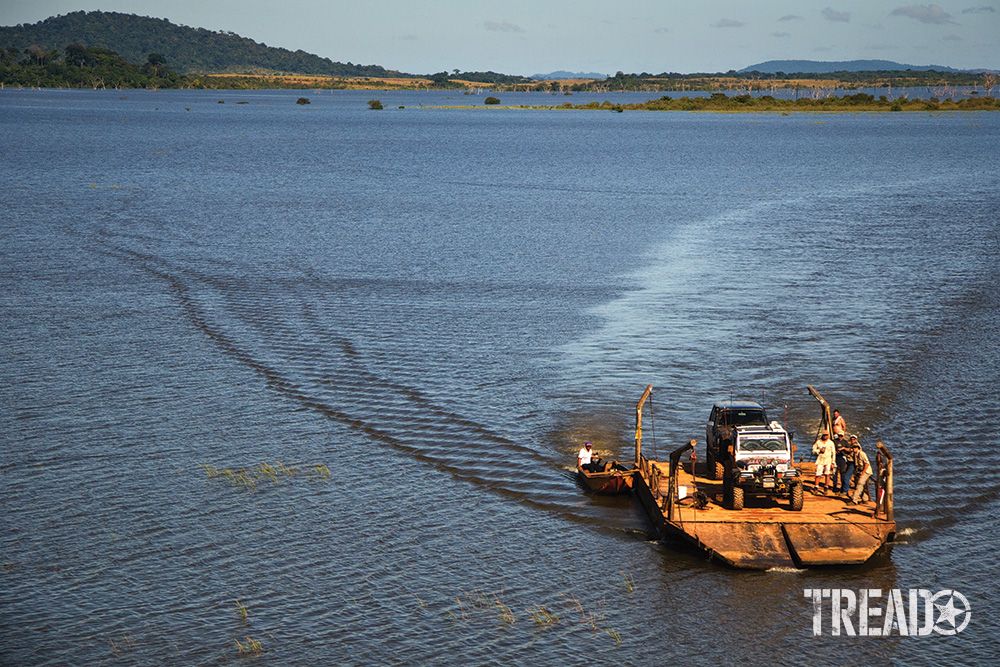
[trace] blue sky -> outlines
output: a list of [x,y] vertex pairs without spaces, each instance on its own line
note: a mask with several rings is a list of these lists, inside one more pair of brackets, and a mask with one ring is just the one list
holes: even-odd
[[285,0],[266,2],[247,0],[0,0],[0,25],[31,24],[51,16],[83,10],[115,11],[168,19],[173,23],[219,31],[230,31],[268,45],[307,51],[336,61],[378,65],[411,73],[490,70],[523,76],[560,70],[594,72],[720,72],[774,59],[840,60],[885,59],[909,64],[1000,69],[1000,0],[942,0],[941,4],[911,4],[905,0],[617,0]]

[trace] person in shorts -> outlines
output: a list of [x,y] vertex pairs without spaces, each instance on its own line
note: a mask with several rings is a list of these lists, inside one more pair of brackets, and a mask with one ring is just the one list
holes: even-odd
[[816,456],[815,483],[815,488],[816,492],[825,495],[830,482],[834,461],[834,446],[827,432],[823,432],[813,446],[813,452]]

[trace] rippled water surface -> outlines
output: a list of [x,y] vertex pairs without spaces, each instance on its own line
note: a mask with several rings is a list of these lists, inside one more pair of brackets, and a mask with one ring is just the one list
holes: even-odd
[[[384,111],[367,110],[370,93],[312,93],[310,105],[296,105],[299,93],[6,91],[0,92],[0,346],[0,664],[217,664],[239,659],[250,638],[260,642],[259,664],[859,664],[980,663],[998,654],[1000,594],[995,575],[1000,324],[1000,114],[717,115],[419,108],[467,100],[410,93],[379,93]],[[860,569],[765,572],[730,571],[681,546],[658,543],[633,499],[589,497],[573,481],[574,454],[584,439],[625,460],[631,455],[634,405],[647,383],[655,386],[645,447],[663,455],[702,434],[712,401],[731,396],[760,400],[805,441],[814,436],[818,409],[805,390],[812,383],[842,412],[869,452],[882,439],[896,454],[898,543]],[[951,637],[814,637],[806,588],[958,590],[973,609],[967,629]],[[212,472],[263,464],[277,467],[250,485]]]

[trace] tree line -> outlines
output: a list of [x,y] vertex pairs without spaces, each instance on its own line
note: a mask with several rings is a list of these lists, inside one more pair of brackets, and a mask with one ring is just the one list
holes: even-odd
[[53,88],[64,87],[85,88],[177,88],[183,85],[184,79],[166,64],[166,59],[158,53],[147,53],[145,64],[130,63],[112,50],[101,47],[83,47],[77,44],[68,44],[63,51],[46,51],[34,44],[22,52],[10,47],[0,50],[0,83],[7,86],[42,87]]
[[830,73],[787,72],[765,73],[757,71],[739,72],[732,70],[725,73],[695,73],[627,74],[620,71],[607,79],[574,84],[570,89],[575,92],[632,91],[642,92],[655,91],[672,92],[690,90],[715,90],[726,88],[733,90],[766,90],[828,86],[831,82],[837,87],[848,90],[862,88],[940,87],[975,86],[993,87],[997,75],[987,72],[945,72],[933,70],[838,71]]
[[885,94],[878,97],[863,93],[827,96],[818,98],[805,97],[792,100],[778,99],[770,95],[756,96],[745,94],[730,96],[723,93],[714,93],[708,96],[672,98],[668,96],[639,103],[620,104],[591,102],[583,105],[566,104],[549,108],[562,109],[626,111],[626,110],[665,111],[748,112],[752,113],[787,112],[867,112],[938,111],[1000,111],[1000,101],[990,96],[975,96],[961,99],[913,98],[902,97],[890,100]]

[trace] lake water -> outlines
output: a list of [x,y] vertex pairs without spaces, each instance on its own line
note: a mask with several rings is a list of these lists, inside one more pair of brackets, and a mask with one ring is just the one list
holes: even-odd
[[[473,665],[986,664],[1000,655],[1000,587],[996,579],[1000,364],[1000,113],[757,115],[420,109],[465,102],[459,93],[22,91],[0,91],[0,508],[0,664],[217,664],[239,659],[239,643],[261,642],[256,664]],[[898,542],[863,568],[758,572],[726,570],[685,547],[658,543],[633,499],[589,497],[574,481],[575,453],[588,438],[603,452],[630,459],[635,404],[647,383],[654,386],[643,450],[661,457],[694,437],[704,458],[703,428],[713,401],[732,396],[760,401],[808,446],[820,415],[810,383],[840,410],[871,456],[879,439],[895,454]],[[959,591],[972,609],[961,633],[879,637],[813,635],[812,589]],[[259,477],[254,488],[209,472],[263,464],[297,467],[298,473]],[[370,112],[365,101],[376,96],[387,108]]]

